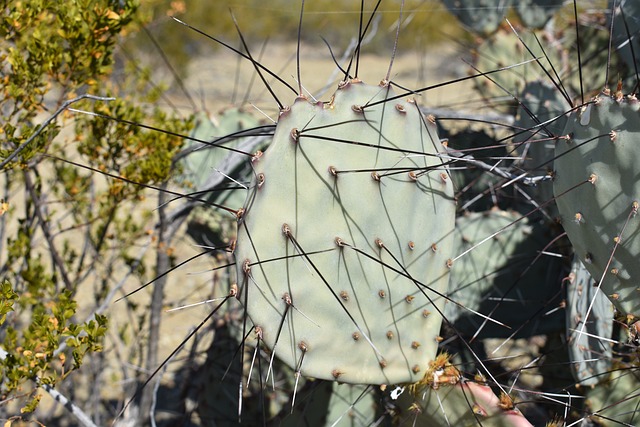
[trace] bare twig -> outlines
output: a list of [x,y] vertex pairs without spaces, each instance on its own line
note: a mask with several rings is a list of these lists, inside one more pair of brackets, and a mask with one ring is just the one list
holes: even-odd
[[178,353],[176,352],[167,360],[162,369],[159,373],[157,377],[153,388],[152,399],[149,413],[151,426],[156,427],[155,413],[157,402],[157,397],[161,382],[163,376],[166,372],[170,362],[173,360]]
[[41,388],[51,395],[51,396],[57,403],[61,405],[75,417],[81,426],[86,427],[97,427],[96,425],[86,413],[65,396],[50,385],[41,382],[39,378],[36,377],[36,382],[40,388]]
[[49,246],[49,248],[54,264],[58,269],[67,290],[73,290],[73,285],[68,275],[62,258],[58,252],[54,244],[50,229],[49,228],[49,223],[42,213],[42,204],[39,195],[37,194],[29,171],[24,172],[25,185],[35,205],[35,213],[40,223],[40,227]]
[[48,384],[41,383],[40,386],[51,395],[54,400],[60,404],[76,418],[80,425],[87,427],[98,427],[93,422],[88,415],[84,413],[81,409],[68,399],[62,394]]
[[[147,344],[147,352],[145,364],[148,371],[153,371],[158,364],[158,357],[160,337],[160,328],[164,298],[164,290],[167,280],[167,276],[162,274],[170,269],[170,261],[168,251],[172,239],[168,235],[168,225],[166,212],[165,199],[166,195],[161,191],[158,195],[159,202],[158,217],[158,233],[156,255],[156,275],[158,278],[153,285],[152,298],[149,310],[149,336]],[[140,402],[140,416],[139,420],[140,424],[146,423],[146,416],[153,411],[154,389],[147,388],[142,391]],[[166,181],[161,187],[166,187]]]

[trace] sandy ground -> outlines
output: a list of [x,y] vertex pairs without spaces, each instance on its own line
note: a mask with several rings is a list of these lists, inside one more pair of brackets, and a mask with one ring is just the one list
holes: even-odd
[[[214,56],[193,59],[189,66],[189,76],[185,85],[192,96],[201,101],[209,111],[216,111],[241,102],[245,106],[252,104],[273,117],[276,112],[276,104],[264,85],[256,75],[255,69],[248,60],[238,63],[237,54],[219,49]],[[390,76],[392,81],[406,88],[417,89],[465,75],[469,67],[460,59],[460,55],[452,45],[436,46],[437,54],[416,52],[400,53],[395,58]],[[321,100],[328,100],[336,86],[343,76],[333,62],[327,47],[319,46],[303,46],[300,55],[300,72],[303,90]],[[297,90],[296,44],[267,45],[262,63]],[[387,76],[390,60],[390,52],[376,54],[363,54],[360,59],[358,77],[368,83],[377,83]],[[469,101],[470,84],[456,85],[456,91],[445,88],[429,90],[418,96],[423,105],[436,106],[451,105]],[[282,104],[286,105],[291,103],[296,94],[272,77],[266,76],[269,84]],[[186,106],[184,97],[177,96],[178,102]]]

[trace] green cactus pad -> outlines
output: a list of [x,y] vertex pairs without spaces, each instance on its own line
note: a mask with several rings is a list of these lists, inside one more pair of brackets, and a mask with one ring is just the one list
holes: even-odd
[[[238,148],[244,138],[231,136],[220,143],[216,142],[215,145],[208,145],[192,140],[187,140],[187,150],[196,150],[188,153],[180,162],[183,167],[182,173],[178,180],[182,185],[196,191],[209,190],[205,193],[200,193],[198,197],[205,198],[210,202],[230,207],[235,209],[243,205],[247,191],[239,186],[252,180],[252,168],[243,160],[233,162],[233,156],[237,154],[221,147]],[[187,233],[200,245],[212,247],[227,245],[231,239],[235,239],[235,226],[233,217],[208,205],[196,205],[190,212],[187,224]],[[212,118],[204,111],[198,115],[195,127],[190,136],[200,141],[210,141],[251,128],[257,127],[260,123],[255,117],[237,108],[231,108],[221,112],[217,118]],[[212,178],[221,173],[228,178],[214,190],[209,185]],[[256,150],[263,150],[268,146],[269,140],[256,145]],[[216,167],[224,169],[225,161],[227,165],[237,164],[223,171],[216,171]]]
[[[544,67],[549,68],[549,61],[557,65],[562,64],[561,53],[557,48],[542,49],[536,40],[536,35],[543,45],[547,45],[552,42],[547,34],[540,31],[519,33],[521,41],[511,29],[502,28],[481,43],[475,51],[474,65],[480,72],[487,72],[530,60],[536,57]],[[501,111],[515,115],[517,110],[513,96],[518,96],[524,89],[527,82],[546,78],[545,74],[539,64],[533,61],[492,74],[490,78],[482,78],[474,79],[475,88],[487,101],[491,102]]]
[[523,24],[528,27],[533,28],[543,28],[545,25],[563,5],[564,1],[562,0],[519,0],[514,3],[514,7]]
[[[566,315],[567,333],[567,341],[569,345],[569,356],[574,377],[582,386],[592,386],[597,384],[605,378],[605,374],[611,370],[612,362],[612,346],[610,342],[613,330],[613,309],[611,303],[602,292],[597,291],[595,282],[579,259],[575,258],[572,264],[571,274],[566,282],[567,286],[567,311]],[[587,319],[586,315],[591,305],[591,310]]]
[[495,32],[505,16],[511,2],[511,0],[502,0],[498,1],[492,0],[443,0],[443,2],[450,12],[456,16],[465,27],[480,35],[485,36]]
[[[549,138],[553,136],[561,136],[567,120],[564,115],[566,104],[558,89],[551,84],[542,80],[536,80],[526,84],[520,96],[520,100],[522,104],[519,108],[514,125],[517,133],[512,140],[520,145],[517,149],[519,155],[523,155],[525,159],[523,165],[526,170],[530,170],[535,167],[539,167],[541,163],[552,160],[554,155],[555,140]],[[539,169],[535,172],[547,171],[545,169]],[[544,166],[551,168],[551,164]],[[523,132],[522,129],[531,129]],[[542,139],[546,140],[538,142]]]
[[582,416],[598,421],[598,425],[610,427],[625,425],[638,425],[639,418],[640,398],[637,391],[640,387],[640,380],[638,376],[637,367],[629,364],[621,364],[604,377],[598,386],[585,388],[585,412]]
[[377,402],[374,387],[370,386],[344,384],[334,383],[328,418],[332,426],[341,427],[371,426],[375,423]]
[[618,310],[625,314],[640,315],[640,235],[640,219],[636,214],[640,197],[640,147],[637,143],[640,127],[639,113],[640,105],[635,97],[624,97],[620,94],[614,98],[603,93],[570,117],[564,132],[570,138],[558,142],[556,148],[554,192],[564,228],[578,255],[596,281],[602,280],[601,289],[612,301]]
[[366,85],[356,80],[340,85],[330,103],[311,103],[302,97],[281,113],[272,144],[262,158],[254,160],[256,179],[240,221],[235,255],[241,292],[240,298],[255,325],[262,329],[264,342],[283,361],[306,376],[350,383],[373,384],[412,382],[421,377],[437,348],[442,317],[430,301],[445,291],[449,277],[447,263],[451,255],[455,210],[451,180],[438,154],[443,151],[432,119],[421,115],[414,100],[388,100],[395,95],[390,87]]
[[[528,221],[515,212],[495,210],[482,213],[470,213],[457,219],[455,251],[456,255],[464,252],[499,230],[508,227],[496,236],[474,248],[453,264],[448,295],[457,305],[449,301],[445,307],[445,315],[458,331],[469,336],[476,334],[479,328],[484,325],[479,337],[488,338],[516,336],[522,337],[562,330],[564,319],[562,313],[558,312],[545,316],[541,314],[560,303],[560,263],[548,257],[541,258],[533,262],[550,239],[543,227]],[[473,313],[469,309],[483,314],[511,328],[501,326]],[[517,331],[514,326],[522,327]]]
[[[241,130],[258,126],[260,122],[253,116],[237,108],[231,108],[220,113],[218,118],[212,118],[207,114],[203,112],[198,115],[195,126],[190,136],[196,139],[207,141],[211,141],[224,136],[232,134]],[[187,149],[192,147],[197,150],[189,153],[183,161],[184,171],[183,180],[190,181],[194,188],[200,188],[211,174],[215,173],[214,167],[220,164],[229,153],[227,150],[214,147],[190,140],[186,144]],[[241,140],[239,138],[223,144],[225,147],[235,148]]]
[[[513,139],[515,151],[521,159],[518,166],[529,172],[531,176],[543,177],[552,171],[556,140],[553,138],[562,135],[567,120],[564,114],[566,107],[566,102],[557,88],[543,80],[537,80],[526,84],[519,98],[521,103],[514,125],[516,134]],[[527,187],[527,191],[539,203],[550,201],[553,197],[552,180],[539,181],[536,186]],[[549,217],[554,218],[558,216],[556,205],[552,203],[545,206]],[[530,210],[530,205],[526,205],[525,209]],[[523,132],[522,129],[531,129]]]

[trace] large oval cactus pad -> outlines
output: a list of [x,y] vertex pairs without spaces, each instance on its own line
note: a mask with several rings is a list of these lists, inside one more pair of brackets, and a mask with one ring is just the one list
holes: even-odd
[[640,219],[636,215],[640,198],[640,147],[638,139],[640,132],[640,104],[635,97],[612,96],[602,93],[580,111],[569,118],[564,133],[569,139],[557,143],[556,150],[554,192],[564,228],[579,257],[595,280],[602,281],[601,289],[612,301],[618,310],[625,314],[640,315],[640,237]]
[[357,80],[341,85],[329,103],[311,103],[299,97],[291,108],[281,113],[272,144],[263,157],[254,162],[256,179],[239,225],[236,253],[241,300],[247,302],[246,310],[268,346],[280,358],[305,376],[354,383],[375,384],[412,382],[420,379],[437,350],[441,321],[440,308],[430,302],[445,291],[449,277],[447,263],[451,255],[455,210],[451,179],[438,153],[443,151],[433,123],[421,114],[415,101],[387,100],[395,95],[390,87],[365,85]]

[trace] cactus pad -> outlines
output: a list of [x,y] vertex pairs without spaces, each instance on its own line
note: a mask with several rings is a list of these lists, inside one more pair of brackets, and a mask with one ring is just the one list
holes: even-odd
[[457,219],[455,251],[456,255],[465,251],[499,230],[508,227],[490,240],[479,245],[453,264],[448,295],[452,300],[465,307],[489,316],[493,319],[511,327],[517,325],[521,329],[510,329],[491,322],[451,302],[446,303],[445,315],[461,334],[473,335],[485,323],[479,337],[508,337],[514,334],[519,337],[561,330],[564,316],[559,312],[546,316],[539,314],[560,303],[559,287],[561,263],[547,257],[536,259],[550,239],[542,226],[530,224],[526,219],[516,222],[522,217],[514,212],[497,210],[468,214]]
[[640,133],[640,122],[638,118],[640,104],[635,97],[623,97],[621,93],[614,97],[602,93],[569,118],[564,134],[569,138],[557,143],[556,151],[554,191],[564,227],[578,255],[596,281],[602,280],[601,289],[623,314],[640,315],[640,292],[638,285],[640,278],[640,218],[636,215],[640,198],[640,150],[637,144],[637,138]]
[[[566,102],[557,89],[551,84],[542,80],[536,80],[526,84],[519,99],[523,104],[519,106],[514,127],[518,130],[513,139],[516,154],[521,158],[519,164],[522,169],[528,171],[531,176],[546,176],[552,171],[556,140],[555,137],[562,135],[566,122],[565,110]],[[535,187],[527,188],[528,193],[534,197],[540,204],[553,199],[553,190],[551,180],[540,181]],[[544,208],[552,219],[558,216],[555,204],[549,204]]]
[[[567,313],[566,317],[567,329],[567,341],[569,345],[569,356],[574,377],[582,386],[594,386],[607,377],[605,374],[611,370],[612,362],[612,347],[610,341],[613,330],[613,311],[611,303],[602,292],[597,291],[596,283],[578,258],[573,258],[571,274],[567,281]],[[588,319],[586,316],[590,306],[592,306]]]
[[370,86],[355,80],[341,84],[330,103],[312,103],[301,97],[281,113],[272,144],[262,157],[254,160],[256,178],[239,223],[236,257],[241,301],[246,302],[247,313],[262,332],[264,342],[281,359],[305,376],[351,383],[374,384],[410,382],[420,378],[437,349],[441,317],[431,301],[446,290],[448,279],[447,262],[451,254],[455,209],[451,179],[438,154],[443,151],[433,121],[419,112],[415,101],[391,100],[394,91],[388,86]]
[[563,0],[521,0],[514,2],[514,7],[523,24],[531,28],[543,28],[545,25],[562,6],[564,4]]
[[481,43],[474,51],[474,65],[477,70],[485,72],[502,68],[522,62],[519,66],[503,70],[486,78],[474,79],[475,88],[487,101],[492,102],[495,107],[504,112],[515,115],[517,110],[515,102],[512,97],[517,96],[524,90],[527,82],[545,78],[545,74],[539,64],[535,62],[526,62],[535,57],[539,58],[540,64],[545,67],[549,68],[549,61],[554,64],[562,64],[561,53],[556,49],[551,48],[543,50],[536,39],[536,35],[543,45],[553,45],[549,35],[543,32],[524,32],[519,34],[520,40],[511,29],[501,28]]
[[[203,112],[198,115],[195,127],[190,136],[198,140],[211,141],[224,136],[233,134],[241,130],[258,126],[260,122],[251,115],[236,108],[231,108],[220,113],[219,118],[213,118]],[[230,152],[213,145],[206,145],[196,141],[188,140],[185,147],[195,149],[182,161],[184,168],[183,181],[190,181],[193,187],[199,189],[211,174],[215,173],[214,166],[220,164]],[[227,147],[235,148],[241,140],[239,138],[222,144]]]
[[505,16],[510,4],[511,0],[502,0],[497,2],[493,0],[443,0],[443,2],[450,12],[456,16],[465,27],[478,34],[485,36],[495,32]]

